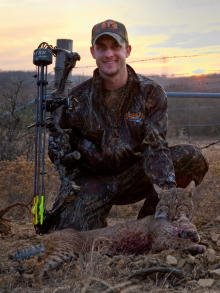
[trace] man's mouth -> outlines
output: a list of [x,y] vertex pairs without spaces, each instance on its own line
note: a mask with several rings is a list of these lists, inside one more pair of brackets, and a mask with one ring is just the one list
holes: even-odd
[[106,60],[108,61],[103,61],[104,64],[114,64],[118,61],[114,60]]

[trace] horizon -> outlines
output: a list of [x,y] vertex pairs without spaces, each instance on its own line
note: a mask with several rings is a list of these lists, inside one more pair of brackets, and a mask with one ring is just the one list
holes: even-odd
[[[155,76],[159,77],[170,78],[180,78],[187,77],[185,78],[195,77],[195,78],[207,76],[213,76],[220,75],[220,72],[208,73],[199,73],[190,75],[182,74],[163,74],[157,73],[153,74],[141,73],[138,72],[138,74],[139,74],[151,77]],[[36,68],[23,70],[22,69],[18,69],[14,70],[12,69],[2,70],[0,67],[0,74],[3,73],[16,73],[20,72],[27,73],[32,73],[36,72]],[[79,76],[92,77],[92,73],[87,75],[83,73],[81,75],[80,73],[74,74],[74,70],[77,68],[73,68],[71,72],[71,76]],[[55,70],[54,70],[47,73],[48,76],[53,75],[55,75]]]
[[[211,77],[220,76],[220,72],[216,72],[212,73],[206,73],[187,75],[183,74],[166,74],[156,74],[158,73],[152,74],[143,74],[142,72],[142,75],[144,75],[148,77],[158,77],[167,79],[189,78],[194,78]],[[29,73],[31,74],[36,72],[36,69],[30,69],[24,70],[20,69],[16,70],[4,70],[0,69],[0,74],[9,73],[20,73],[18,72],[25,73]],[[84,73],[82,74],[76,73],[78,74],[74,74],[74,69],[76,68],[73,68],[71,73],[71,77],[74,78],[74,76],[77,77],[88,77],[88,78],[92,77],[92,74],[85,75]],[[52,71],[47,73],[48,76],[52,76],[55,75],[55,71]]]

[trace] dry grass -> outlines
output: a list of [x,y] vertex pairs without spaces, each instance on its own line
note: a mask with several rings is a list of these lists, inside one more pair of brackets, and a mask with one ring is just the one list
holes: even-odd
[[[33,186],[34,166],[33,162],[27,160],[22,156],[12,161],[0,161],[0,204],[1,208],[3,208],[14,203],[19,202],[28,203],[32,201],[33,195]],[[47,198],[47,203],[50,204],[53,198],[57,191],[59,184],[59,180],[54,168],[48,159],[46,162],[46,168],[47,172],[45,178],[45,183],[46,189],[50,193],[46,194]],[[9,213],[14,217],[23,218],[27,217],[27,213],[24,213],[22,209],[13,210]]]
[[[198,285],[198,279],[203,278],[211,278],[210,272],[215,266],[219,265],[220,257],[220,247],[211,238],[211,233],[220,233],[219,226],[219,222],[214,221],[219,214],[220,206],[220,147],[217,145],[203,151],[208,160],[210,165],[210,169],[203,182],[199,187],[195,199],[195,203],[196,207],[194,221],[197,225],[202,238],[202,242],[205,243],[216,251],[216,260],[212,263],[208,263],[206,255],[202,255],[194,257],[190,257],[177,251],[164,251],[158,254],[138,255],[140,256],[128,255],[119,255],[112,257],[107,256],[95,251],[85,257],[80,257],[77,262],[64,264],[61,269],[50,273],[47,279],[43,280],[41,284],[35,282],[31,284],[26,283],[13,268],[12,263],[7,258],[8,252],[26,244],[35,242],[36,237],[32,225],[26,221],[14,221],[12,227],[12,235],[8,236],[2,236],[0,250],[0,292],[43,292],[47,293],[52,292],[77,292],[86,293],[95,292],[114,293],[119,292],[124,293],[155,292],[219,292],[220,288],[220,282],[216,279],[211,288],[203,288]],[[13,182],[17,182],[16,186],[10,185],[9,178],[0,177],[1,194],[0,199],[3,205],[10,203],[9,196],[14,192],[24,194],[24,191],[31,194],[32,175],[31,170],[31,166],[26,166],[22,160],[15,163],[5,163],[4,168],[7,172],[2,171],[1,176],[13,174]],[[183,282],[169,274],[154,273],[141,279],[129,279],[129,276],[138,270],[154,266],[166,265],[166,256],[169,254],[175,256],[178,262],[177,266],[183,270],[185,277]],[[111,212],[109,220],[110,224],[123,220],[124,218],[135,217],[141,204],[139,203],[133,205],[114,207]],[[47,182],[57,180],[56,175],[52,172]],[[2,185],[7,181],[7,186]],[[20,171],[25,169],[25,173]]]

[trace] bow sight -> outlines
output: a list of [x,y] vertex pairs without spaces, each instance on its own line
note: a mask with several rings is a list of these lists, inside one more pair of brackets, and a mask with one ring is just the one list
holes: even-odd
[[67,99],[54,99],[57,101],[53,101],[54,94],[49,100],[47,97],[46,87],[48,83],[47,78],[47,66],[51,64],[53,60],[53,56],[57,57],[58,52],[63,52],[65,56],[64,68],[63,73],[56,90],[57,93],[62,93],[64,90],[66,81],[70,72],[75,65],[77,60],[80,60],[80,57],[78,53],[72,52],[61,48],[53,47],[47,43],[43,41],[33,53],[33,64],[37,66],[37,96],[35,102],[36,106],[35,119],[35,156],[34,179],[34,197],[32,210],[33,218],[33,225],[42,225],[44,220],[45,210],[45,186],[44,182],[45,170],[45,149],[46,127],[46,110],[51,112],[61,105],[67,103]]

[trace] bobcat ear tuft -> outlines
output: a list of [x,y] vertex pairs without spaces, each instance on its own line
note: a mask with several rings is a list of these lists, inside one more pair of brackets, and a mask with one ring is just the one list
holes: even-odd
[[196,186],[194,181],[191,181],[187,187],[185,189],[190,195],[191,196],[192,196],[195,190],[195,188]]
[[154,189],[156,192],[159,198],[161,198],[161,196],[160,195],[164,193],[164,191],[161,187],[156,184],[153,184]]

